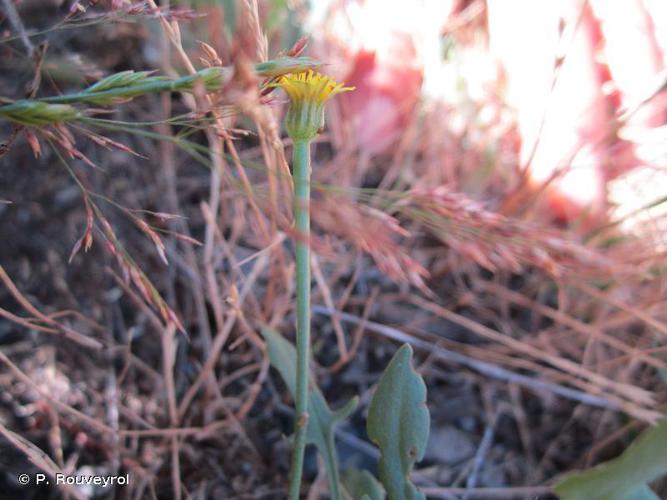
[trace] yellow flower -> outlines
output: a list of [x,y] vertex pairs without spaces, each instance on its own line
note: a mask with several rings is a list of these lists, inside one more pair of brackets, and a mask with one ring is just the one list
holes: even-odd
[[308,141],[313,139],[324,124],[324,105],[326,101],[338,93],[354,90],[354,87],[345,87],[328,76],[309,70],[305,72],[288,74],[279,78],[274,85],[283,89],[290,99],[290,105],[286,117],[286,129],[289,136],[295,141],[302,140]]

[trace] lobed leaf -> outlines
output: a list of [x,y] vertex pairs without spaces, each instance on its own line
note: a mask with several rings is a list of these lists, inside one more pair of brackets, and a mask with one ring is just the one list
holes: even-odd
[[368,436],[380,449],[379,475],[390,500],[403,500],[424,499],[423,494],[410,482],[410,473],[415,463],[423,459],[429,434],[430,418],[426,403],[426,387],[421,376],[415,372],[411,365],[412,348],[406,343],[396,353],[382,375],[370,405],[367,423]]
[[[358,398],[354,397],[340,409],[334,412],[329,407],[322,393],[316,386],[312,386],[309,391],[308,409],[309,417],[306,435],[307,442],[315,445],[324,461],[328,479],[331,498],[337,500],[341,499],[340,484],[340,479],[337,456],[334,439],[335,427],[338,422],[347,417],[354,411],[358,403]],[[271,363],[280,373],[291,394],[295,395],[296,383],[296,368],[297,354],[293,345],[276,332],[268,328],[264,328],[261,333],[265,338]]]
[[379,481],[369,472],[365,470],[351,469],[346,472],[343,479],[343,483],[346,492],[351,499],[356,500],[385,500],[386,495],[384,489]]
[[657,500],[657,496],[647,484],[667,472],[667,419],[663,419],[656,426],[646,430],[618,457],[582,472],[569,473],[553,487],[554,491],[563,500]]

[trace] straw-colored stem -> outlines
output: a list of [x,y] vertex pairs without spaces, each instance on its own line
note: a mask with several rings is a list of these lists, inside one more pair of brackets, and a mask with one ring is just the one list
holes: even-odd
[[309,250],[310,228],[310,141],[296,141],[293,146],[294,207],[296,238],[296,282],[297,304],[297,379],[295,401],[295,426],[294,447],[289,478],[289,500],[298,500],[301,482],[306,441],[306,433],[308,421],[308,400],[310,341],[310,259]]

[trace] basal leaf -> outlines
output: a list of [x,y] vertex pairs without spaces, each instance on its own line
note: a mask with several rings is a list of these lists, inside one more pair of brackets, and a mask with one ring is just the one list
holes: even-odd
[[271,365],[278,370],[284,382],[287,386],[291,394],[294,395],[296,391],[296,382],[297,378],[296,371],[296,352],[294,347],[278,333],[268,328],[262,328],[262,334],[266,341]]
[[352,500],[385,500],[385,492],[380,482],[369,472],[365,470],[351,469],[344,473],[343,484],[347,493]]
[[[343,407],[335,412],[330,409],[322,393],[317,387],[313,385],[309,392],[308,410],[309,416],[307,431],[307,441],[316,446],[324,461],[327,472],[331,497],[334,500],[340,500],[340,479],[338,469],[337,455],[334,441],[335,425],[341,420],[349,416],[354,410],[358,403],[358,398],[353,398]],[[279,334],[268,328],[264,328],[261,333],[265,338],[271,363],[279,372],[292,395],[295,395],[296,381],[296,351],[292,344],[287,341]]]
[[663,419],[656,426],[646,430],[617,458],[594,467],[586,471],[569,474],[554,486],[554,490],[562,500],[654,500],[658,498],[648,487],[649,483],[667,472],[667,419]]
[[430,418],[426,403],[426,387],[420,375],[415,372],[411,365],[412,348],[405,343],[396,353],[381,377],[370,405],[367,426],[369,437],[380,449],[379,475],[390,500],[410,500],[424,498],[423,494],[410,482],[410,473],[414,464],[424,457],[429,432]]

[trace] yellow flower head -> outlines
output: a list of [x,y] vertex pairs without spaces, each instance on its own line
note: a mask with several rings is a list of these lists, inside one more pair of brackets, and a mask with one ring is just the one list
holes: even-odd
[[345,87],[328,76],[309,70],[305,72],[289,74],[280,77],[274,85],[283,89],[290,99],[290,106],[286,116],[286,129],[290,137],[295,140],[312,140],[324,124],[324,105],[327,100],[337,94],[342,92],[354,90],[354,87]]

